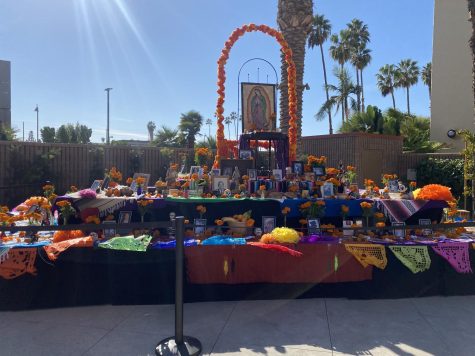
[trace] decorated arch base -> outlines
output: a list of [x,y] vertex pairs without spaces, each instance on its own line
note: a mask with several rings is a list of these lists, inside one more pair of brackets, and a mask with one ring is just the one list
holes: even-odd
[[233,32],[226,42],[218,62],[218,95],[216,111],[217,121],[217,152],[214,163],[214,167],[218,167],[220,158],[226,158],[237,142],[226,140],[224,133],[224,123],[225,82],[226,78],[225,66],[231,49],[237,40],[247,32],[252,32],[259,31],[275,38],[280,45],[281,49],[285,56],[285,60],[287,64],[289,109],[289,157],[291,161],[296,160],[297,140],[297,131],[298,119],[296,113],[297,108],[296,91],[296,70],[292,55],[292,51],[280,32],[266,25],[262,25],[248,24],[236,29]]

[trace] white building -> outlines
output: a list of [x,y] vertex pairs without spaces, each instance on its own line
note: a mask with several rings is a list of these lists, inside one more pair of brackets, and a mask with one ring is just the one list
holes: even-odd
[[472,30],[468,11],[467,0],[435,0],[432,75],[431,126],[431,140],[445,142],[453,146],[453,151],[460,151],[463,147],[463,141],[460,137],[448,138],[448,130],[455,130],[464,129],[475,130],[474,113],[474,98],[472,86],[472,58],[469,43]]
[[11,75],[10,62],[6,61],[0,60],[0,125],[2,124],[7,127],[11,127]]

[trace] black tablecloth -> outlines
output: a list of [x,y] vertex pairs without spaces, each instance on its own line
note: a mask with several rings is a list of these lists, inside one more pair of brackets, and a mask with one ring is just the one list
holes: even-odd
[[[153,304],[174,303],[174,250],[155,250],[144,253],[101,249],[71,248],[60,255],[54,265],[46,262],[39,256],[36,261],[37,276],[26,274],[12,280],[0,279],[0,310],[110,304]],[[418,274],[413,274],[388,250],[388,264],[385,270],[373,269],[373,277],[371,281],[324,284],[266,284],[212,285],[191,285],[185,280],[185,302],[231,300],[293,298],[324,297],[370,298],[402,298],[438,295],[460,295],[475,294],[475,274],[458,274],[448,263],[429,248],[429,252],[432,262],[429,270]],[[472,269],[475,270],[475,251],[470,250]]]

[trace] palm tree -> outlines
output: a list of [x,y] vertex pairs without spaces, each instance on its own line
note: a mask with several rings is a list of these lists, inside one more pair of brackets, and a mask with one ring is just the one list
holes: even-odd
[[232,122],[232,118],[230,116],[226,116],[228,117],[225,117],[224,122],[228,127],[228,137],[229,141],[231,139],[230,134],[230,125]]
[[[325,59],[323,49],[323,45],[327,40],[331,33],[331,25],[328,19],[325,18],[324,15],[320,15],[316,14],[313,19],[312,29],[309,35],[308,44],[309,48],[313,48],[318,45],[320,48],[323,70],[324,76],[324,80],[326,95],[326,100],[329,101],[329,95],[327,77]],[[333,128],[332,123],[331,110],[328,111],[329,127],[329,134],[333,134]]]
[[149,141],[152,142],[154,138],[154,132],[156,128],[156,124],[153,121],[149,121],[147,124],[147,128],[149,135]]
[[470,21],[472,26],[472,30],[471,37],[469,42],[472,56],[472,87],[474,91],[473,93],[474,95],[474,110],[475,108],[475,0],[468,0],[468,9],[470,17]]
[[213,122],[212,121],[209,117],[208,120],[207,118],[205,124],[209,126],[209,132],[208,137],[211,137],[211,126]]
[[354,84],[348,71],[344,68],[343,69],[336,67],[334,70],[334,74],[338,80],[338,85],[328,85],[328,89],[336,94],[323,104],[319,111],[315,116],[317,120],[322,120],[328,110],[336,109],[337,113],[340,109],[342,113],[342,122],[345,123],[345,116],[348,121],[350,110],[350,108],[355,110],[357,105],[355,100],[351,95],[356,95],[359,89]]
[[350,34],[348,30],[341,30],[340,35],[334,34],[329,38],[332,43],[329,49],[331,57],[340,65],[341,69],[343,69],[344,65],[350,58],[351,53],[350,52]]
[[[370,50],[365,47],[370,41],[370,35],[368,30],[368,26],[358,19],[354,19],[349,23],[347,25],[347,30],[349,34],[349,39],[350,59],[356,70],[357,87],[360,87],[360,72],[364,67],[368,65],[371,59]],[[363,90],[361,90],[361,97],[358,93],[357,101],[358,111],[364,111],[363,96]]]
[[162,125],[157,131],[157,132],[155,136],[154,143],[159,147],[177,147],[178,145],[178,130],[172,129],[164,125]]
[[395,96],[394,97],[395,81],[396,69],[394,65],[389,65],[387,64],[379,69],[379,73],[376,74],[377,81],[377,85],[384,98],[390,93],[392,97],[393,107],[394,111],[396,109]]
[[398,87],[406,88],[407,104],[407,110],[409,116],[410,114],[410,102],[409,91],[410,87],[414,85],[418,82],[419,74],[419,68],[416,61],[409,59],[405,59],[398,64],[396,68],[396,77],[395,86]]
[[421,74],[421,78],[423,83],[428,86],[429,92],[429,96],[431,100],[431,79],[432,73],[431,62],[428,62],[422,69]]
[[184,114],[181,114],[179,127],[180,134],[186,146],[186,148],[193,149],[195,141],[196,136],[200,131],[203,119],[201,115],[196,111],[192,110]]
[[[303,83],[305,52],[307,36],[311,29],[313,17],[313,0],[278,0],[278,10],[277,21],[279,28],[292,51],[293,55],[293,60],[296,67],[297,105],[297,117],[299,121],[297,131],[297,150],[300,151],[300,146],[303,93],[304,86]],[[281,71],[280,98],[280,128],[282,132],[287,133],[289,128],[288,99],[287,65],[285,61],[285,55],[281,52]]]

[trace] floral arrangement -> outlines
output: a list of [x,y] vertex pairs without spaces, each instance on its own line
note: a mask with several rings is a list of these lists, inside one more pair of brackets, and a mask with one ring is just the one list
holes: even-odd
[[70,202],[66,200],[63,200],[56,203],[56,205],[60,208],[61,216],[63,217],[63,221],[64,225],[66,225],[68,220],[71,215],[75,214],[76,211],[75,210],[72,206]]
[[53,201],[57,196],[55,193],[55,189],[54,185],[50,184],[47,184],[42,187],[44,196],[50,201]]
[[393,180],[398,178],[399,177],[395,174],[384,174],[382,177],[382,181],[383,185],[387,186],[390,180]]
[[141,215],[141,222],[144,222],[144,217],[148,211],[149,207],[149,205],[153,204],[153,200],[141,199],[136,201],[138,202],[137,203],[140,215]]
[[417,195],[414,199],[423,200],[441,200],[449,202],[454,200],[454,198],[449,187],[437,184],[430,184],[421,188]]
[[335,176],[339,174],[340,172],[340,170],[335,168],[329,167],[331,168],[326,168],[325,172],[326,172],[327,175],[331,176]]
[[260,241],[262,243],[268,244],[272,244],[276,242],[276,241],[272,234],[270,233],[266,233],[261,236]]
[[309,155],[307,158],[307,165],[311,167],[314,167],[325,166],[326,162],[327,162],[327,158],[324,156],[317,157],[313,155]]
[[90,199],[95,199],[97,196],[96,192],[90,189],[84,189],[80,191],[79,190],[79,195],[81,198]]
[[122,181],[122,174],[116,167],[112,167],[109,172],[109,176],[110,176],[112,182],[119,183]]
[[28,210],[28,208],[33,206],[35,205],[40,206],[48,203],[48,199],[44,197],[38,196],[33,196],[26,200],[23,204],[27,206],[26,210]]
[[298,243],[300,239],[299,235],[296,230],[289,228],[283,227],[279,227],[281,228],[275,228],[271,233],[272,236],[275,242],[282,243]]
[[362,214],[366,219],[366,226],[369,226],[369,219],[373,214],[373,204],[368,202],[361,202],[360,205],[362,209]]
[[346,167],[346,170],[344,174],[345,179],[347,180],[349,184],[351,184],[355,182],[357,176],[356,171],[356,167],[350,165]]
[[100,224],[100,220],[98,216],[94,215],[89,215],[91,216],[86,217],[85,222],[87,224]]
[[143,187],[143,186],[145,183],[146,179],[143,177],[137,177],[136,179],[136,183],[138,187]]
[[296,160],[297,148],[297,131],[298,127],[297,106],[296,69],[293,59],[292,51],[282,34],[278,31],[266,25],[260,25],[251,24],[244,25],[240,28],[235,29],[225,44],[218,61],[218,75],[217,90],[218,96],[216,108],[217,124],[217,153],[215,159],[214,166],[218,168],[219,160],[227,155],[227,141],[224,134],[224,119],[225,83],[226,77],[225,66],[228,59],[232,47],[237,40],[247,32],[259,31],[272,36],[279,42],[287,65],[288,98],[289,102],[289,128],[288,132],[289,136],[289,160]]
[[326,205],[324,200],[318,200],[314,202],[308,201],[300,205],[299,208],[302,214],[308,218],[320,218],[324,216],[325,214],[325,209]]
[[287,225],[287,214],[291,211],[290,207],[284,207],[281,212],[284,217],[284,227],[288,226]]
[[200,147],[195,149],[195,155],[194,159],[196,164],[200,166],[202,166],[206,164],[207,160],[210,156],[210,152],[208,148],[206,147]]
[[53,242],[55,243],[67,240],[84,237],[86,235],[80,230],[69,230],[65,231],[57,230],[53,235]]

